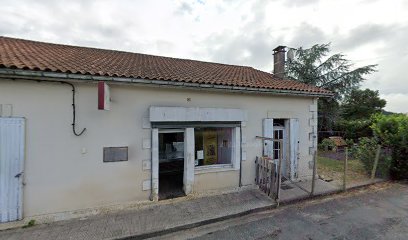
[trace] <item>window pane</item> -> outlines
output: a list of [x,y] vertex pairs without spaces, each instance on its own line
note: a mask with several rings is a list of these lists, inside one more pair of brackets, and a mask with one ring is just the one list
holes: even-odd
[[218,157],[217,140],[217,133],[216,129],[206,129],[203,133],[203,137],[204,161],[203,160],[204,165],[208,165],[217,164]]
[[172,133],[159,133],[159,163],[166,162],[179,161],[183,162],[184,156],[184,133],[182,132],[176,132]]
[[195,152],[196,166],[210,165],[221,164],[229,164],[231,163],[233,143],[232,142],[232,136],[233,128],[214,128],[208,127],[206,128],[195,128]]

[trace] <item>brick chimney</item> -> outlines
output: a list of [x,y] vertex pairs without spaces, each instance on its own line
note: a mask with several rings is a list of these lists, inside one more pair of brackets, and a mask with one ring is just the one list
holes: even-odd
[[284,78],[285,74],[285,60],[286,46],[279,46],[272,50],[275,52],[273,53],[274,57],[274,70],[273,72],[275,76],[282,78]]

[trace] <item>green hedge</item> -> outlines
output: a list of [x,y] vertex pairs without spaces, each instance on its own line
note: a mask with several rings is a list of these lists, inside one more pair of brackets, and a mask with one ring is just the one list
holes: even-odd
[[370,127],[372,124],[372,119],[368,119],[364,120],[340,120],[336,123],[335,128],[336,131],[339,131],[344,133],[343,137],[346,139],[350,139],[354,141],[355,142],[357,142],[359,138],[364,137],[372,137],[373,133]]
[[373,123],[371,127],[373,131],[374,135],[381,145],[388,147],[391,151],[391,159],[392,157],[390,172],[391,178],[396,179],[408,179],[408,116],[403,114],[383,115],[379,114],[374,116]]
[[[351,154],[353,158],[358,159],[362,162],[365,170],[368,175],[371,175],[375,159],[377,149],[379,142],[374,138],[370,138],[364,137],[359,139],[359,143],[351,149]],[[379,160],[377,167],[376,175],[377,177],[388,178],[390,173],[391,158],[383,148],[380,153]]]

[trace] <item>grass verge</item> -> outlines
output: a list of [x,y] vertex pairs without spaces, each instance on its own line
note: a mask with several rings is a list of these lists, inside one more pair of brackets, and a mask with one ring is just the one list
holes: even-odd
[[[318,156],[317,163],[317,171],[320,176],[324,176],[326,178],[330,178],[334,180],[332,181],[338,182],[342,182],[344,173],[344,161],[330,158],[326,157]],[[349,159],[348,164],[347,181],[350,183],[355,183],[369,179],[369,177],[367,174],[361,161],[356,159]]]

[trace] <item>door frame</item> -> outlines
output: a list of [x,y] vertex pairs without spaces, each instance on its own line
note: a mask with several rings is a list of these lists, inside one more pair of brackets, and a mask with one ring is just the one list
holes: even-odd
[[152,145],[151,152],[152,156],[151,169],[151,194],[150,199],[153,201],[158,201],[159,185],[159,133],[184,132],[184,158],[183,181],[183,189],[186,195],[190,194],[193,190],[194,178],[194,157],[195,159],[194,150],[195,145],[194,140],[194,128],[179,128],[175,129],[157,128],[152,128]]
[[[290,180],[296,180],[298,176],[298,167],[300,156],[299,151],[299,147],[300,143],[299,138],[300,131],[298,118],[283,117],[279,119],[285,119],[284,129],[286,136],[286,140],[284,146],[286,146],[285,153],[287,154],[286,159],[282,159],[287,162],[286,168],[290,168]],[[277,126],[274,126],[274,118],[263,118],[263,137],[274,138],[274,131],[273,129]],[[269,140],[264,140],[263,152],[263,156],[273,156],[273,141]]]
[[185,133],[185,129],[181,128],[174,129],[160,128],[159,129],[159,133]]

